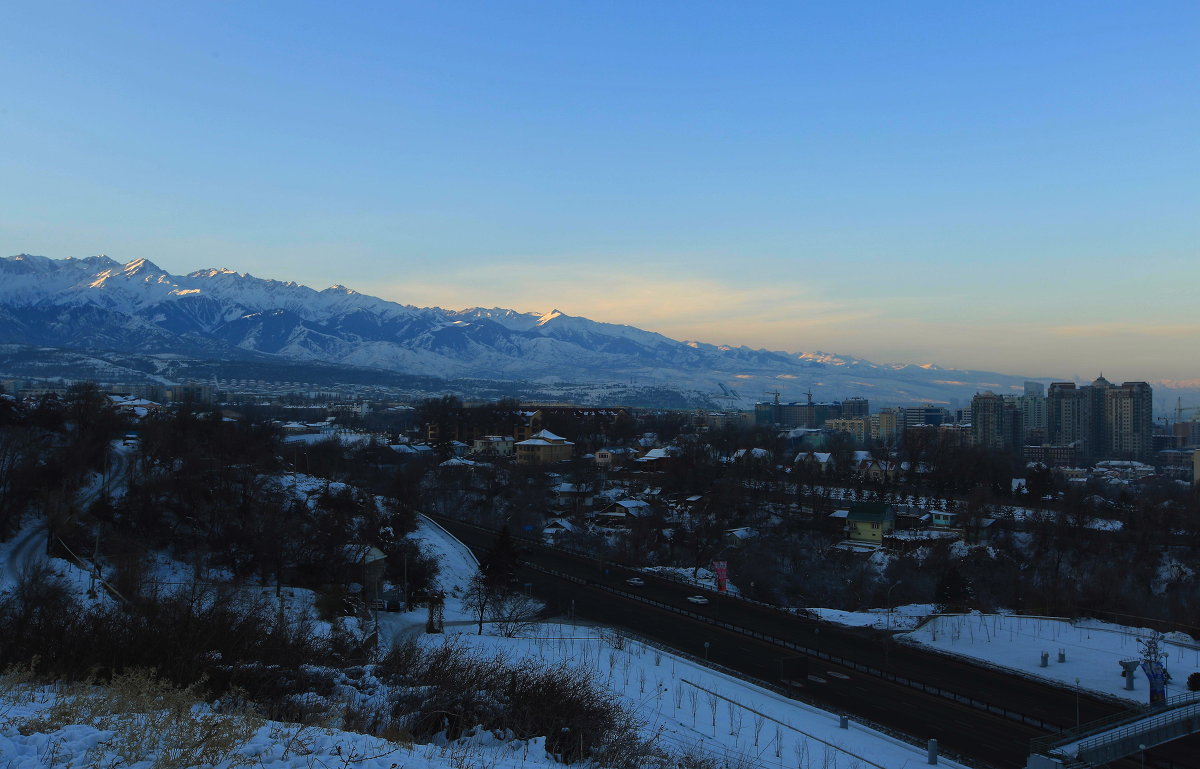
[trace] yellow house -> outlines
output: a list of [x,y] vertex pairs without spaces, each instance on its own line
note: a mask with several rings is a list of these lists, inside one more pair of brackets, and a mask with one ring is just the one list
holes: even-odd
[[847,536],[850,540],[878,544],[882,544],[883,537],[891,533],[895,527],[895,515],[891,506],[883,503],[875,502],[859,502],[851,505],[846,517],[847,525]]
[[517,459],[520,464],[539,465],[568,460],[572,457],[574,446],[572,442],[543,429],[528,439],[515,443]]

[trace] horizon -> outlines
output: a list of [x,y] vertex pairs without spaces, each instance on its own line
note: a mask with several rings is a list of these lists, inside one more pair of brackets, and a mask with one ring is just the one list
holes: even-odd
[[1088,370],[1142,374],[1121,379],[1200,383],[1200,366],[1183,353],[1200,323],[1183,316],[1200,275],[1199,107],[1194,78],[1200,7],[1178,1],[1128,8],[1073,3],[967,7],[946,3],[817,7],[772,2],[748,8],[619,2],[600,8],[502,4],[365,3],[347,11],[309,2],[226,6],[127,2],[101,8],[77,2],[5,9],[9,37],[0,58],[11,78],[8,106],[0,115],[6,185],[0,191],[0,239],[19,252],[69,254],[116,252],[185,275],[188,261],[210,261],[311,286],[342,284],[369,295],[416,306],[538,308],[651,330],[674,339],[982,371],[1047,372],[1089,380]]
[[[145,261],[177,278],[207,271],[231,272],[240,276],[281,283],[292,283],[317,292],[335,288],[345,288],[360,295],[375,296],[366,292],[336,282],[322,288],[279,277],[256,275],[226,266],[211,265],[190,269],[185,272],[175,272],[162,266],[152,258],[140,257],[123,262],[109,254],[102,253],[79,257],[52,257],[24,252],[3,257],[9,259],[24,257],[46,258],[55,261],[82,260],[90,258],[107,258],[124,267],[138,261]],[[957,371],[968,370],[940,361],[873,360],[849,352],[812,349],[776,350],[748,345],[716,345],[726,347],[747,347],[785,353],[791,355],[824,355],[862,360],[879,366],[901,365],[936,368],[940,370]],[[613,323],[566,311],[556,307],[549,310],[524,310],[514,307],[471,305],[460,307],[448,307],[441,305],[421,305],[389,299],[384,300],[419,309],[438,309],[456,312],[466,312],[472,310],[502,310],[527,315],[548,316],[556,312],[569,317],[580,317],[600,323]],[[1087,383],[1104,376],[1103,369],[1092,375],[1075,373],[1070,376],[1058,376],[1002,371],[984,368],[969,370],[993,373],[1035,380]],[[1146,381],[1159,384],[1194,389],[1200,388],[1200,380],[1174,380],[1152,376],[1134,377],[1115,377],[1109,380],[1116,384],[1126,381]],[[666,334],[657,330],[617,321],[615,325],[632,326],[643,331]],[[690,339],[670,337],[682,342],[717,344],[704,339]],[[1160,393],[1158,397],[1168,397]]]

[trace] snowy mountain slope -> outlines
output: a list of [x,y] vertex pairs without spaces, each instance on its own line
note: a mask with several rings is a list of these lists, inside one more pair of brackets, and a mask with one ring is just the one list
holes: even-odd
[[403,305],[335,286],[319,291],[292,282],[264,279],[225,269],[208,269],[173,276],[144,258],[121,264],[105,256],[61,260],[21,255],[0,259],[0,343],[49,346],[94,351],[162,353],[215,358],[256,355],[435,376],[544,382],[634,382],[716,392],[723,383],[750,401],[762,398],[764,390],[779,390],[790,400],[811,389],[820,399],[864,395],[879,401],[959,401],[982,389],[1018,391],[1023,378],[983,372],[945,371],[933,366],[886,365],[825,353],[791,353],[681,341],[630,326],[598,322],[560,312],[526,313],[500,308],[473,308],[459,311]]

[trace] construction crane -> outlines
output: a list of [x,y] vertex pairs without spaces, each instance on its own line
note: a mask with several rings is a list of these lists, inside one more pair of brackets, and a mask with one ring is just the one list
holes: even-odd
[[1175,422],[1178,423],[1183,421],[1183,414],[1189,412],[1200,411],[1200,407],[1183,407],[1181,397],[1177,397],[1177,405],[1175,411]]
[[777,391],[764,391],[764,395],[765,394],[774,396],[774,404],[779,406],[781,397],[781,392]]

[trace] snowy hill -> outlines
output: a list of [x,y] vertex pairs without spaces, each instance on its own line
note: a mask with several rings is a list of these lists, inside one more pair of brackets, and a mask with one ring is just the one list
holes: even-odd
[[452,310],[413,307],[365,295],[339,285],[319,291],[306,286],[213,268],[175,276],[142,258],[123,265],[105,256],[56,260],[38,256],[20,255],[0,259],[0,343],[116,353],[170,354],[203,359],[267,358],[360,367],[436,377],[545,382],[629,382],[716,393],[725,385],[749,402],[762,399],[764,390],[779,390],[785,399],[798,399],[809,389],[823,400],[862,395],[879,402],[961,402],[979,390],[1018,391],[1024,378],[984,372],[944,370],[932,365],[880,364],[821,352],[792,353],[682,341],[630,326],[598,322],[560,312],[526,313],[504,308]]

